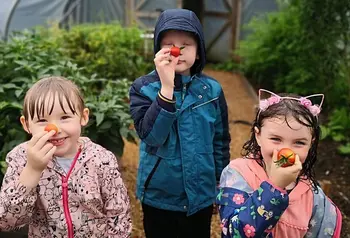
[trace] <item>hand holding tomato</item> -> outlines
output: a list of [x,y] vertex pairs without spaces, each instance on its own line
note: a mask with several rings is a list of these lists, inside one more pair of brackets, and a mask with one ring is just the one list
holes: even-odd
[[27,146],[27,162],[26,167],[28,167],[31,171],[35,172],[39,172],[41,173],[46,167],[49,162],[52,158],[56,150],[56,146],[49,142],[49,140],[54,134],[54,130],[50,130],[49,132],[45,131],[40,132],[34,135],[28,143]]
[[[284,162],[280,165],[278,161],[282,160],[283,158],[281,154],[286,155],[283,153],[292,151],[288,149],[289,151],[284,150],[279,153],[275,150],[274,149],[272,161],[269,169],[267,172],[268,175],[273,184],[283,189],[293,182],[295,182],[299,174],[302,169],[302,164],[300,160],[298,155],[296,155],[293,151],[294,159],[293,164],[290,164],[292,161],[287,161],[286,166],[282,166]],[[280,154],[281,158],[278,158],[278,154]],[[288,157],[287,160],[293,156]]]
[[180,57],[175,57],[171,55],[170,54],[171,49],[169,48],[162,48],[155,56],[154,62],[156,67],[156,70],[159,76],[161,83],[161,91],[162,95],[170,99],[174,98],[173,97],[174,84],[175,74],[175,68],[178,62],[179,58]]

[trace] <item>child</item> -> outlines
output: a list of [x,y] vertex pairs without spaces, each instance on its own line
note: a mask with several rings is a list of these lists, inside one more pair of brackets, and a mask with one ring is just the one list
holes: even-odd
[[[8,166],[3,182],[0,195],[0,230],[9,230],[29,224],[29,237],[66,237],[70,238],[97,237],[128,237],[131,233],[131,224],[129,198],[118,169],[117,159],[113,154],[85,137],[80,137],[81,127],[87,125],[89,118],[89,110],[85,108],[83,99],[77,87],[72,82],[61,77],[47,77],[36,82],[27,93],[24,100],[23,115],[20,119],[25,131],[32,135],[30,141],[21,144],[16,147],[8,154],[6,159]],[[52,130],[48,132],[43,129],[51,122],[58,127],[58,132]]]
[[[163,12],[160,16],[156,25],[154,35],[155,66],[156,70],[135,80],[130,90],[130,110],[138,134],[141,139],[140,150],[140,159],[137,182],[137,197],[141,200],[144,218],[144,227],[146,236],[151,238],[158,237],[210,237],[210,226],[216,191],[216,186],[219,181],[222,170],[229,162],[229,145],[230,141],[226,101],[220,85],[217,81],[203,74],[202,70],[206,62],[204,39],[201,25],[195,14],[189,10],[179,9],[171,9]],[[170,50],[173,45],[180,48],[184,47],[178,57],[172,56]]]
[[[222,237],[332,237],[340,237],[342,216],[338,209],[326,196],[318,185],[314,172],[314,166],[317,159],[317,150],[320,134],[318,119],[323,100],[323,94],[307,96],[309,97],[280,96],[265,90],[260,90],[260,108],[257,114],[252,130],[251,138],[244,146],[245,152],[245,158],[232,160],[228,166],[223,171],[220,182],[220,191],[216,201],[220,206],[220,213],[222,224]],[[296,155],[295,164],[288,167],[280,166],[277,162],[277,152],[283,148],[290,148]],[[318,98],[322,98],[319,106],[311,102]],[[263,93],[268,94],[267,100],[262,98]]]

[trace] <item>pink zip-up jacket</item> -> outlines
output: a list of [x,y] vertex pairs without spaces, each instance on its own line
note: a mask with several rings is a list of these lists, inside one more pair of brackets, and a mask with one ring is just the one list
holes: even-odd
[[32,189],[28,189],[19,182],[19,177],[26,163],[27,153],[26,155],[27,142],[21,144],[16,147],[8,154],[6,159],[8,166],[3,182],[0,194],[0,230],[11,230],[29,224],[29,237],[47,238],[52,237],[84,238],[121,237],[119,238],[130,237],[132,227],[131,223],[129,198],[118,168],[117,160],[113,153],[94,143],[89,138],[81,138],[83,146],[76,156],[67,175],[54,158],[42,173],[38,186]]

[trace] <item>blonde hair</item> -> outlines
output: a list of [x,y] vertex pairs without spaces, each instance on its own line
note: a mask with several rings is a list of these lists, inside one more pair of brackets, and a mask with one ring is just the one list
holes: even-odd
[[23,115],[27,121],[29,117],[33,120],[36,113],[37,118],[44,117],[45,111],[51,114],[54,108],[55,101],[57,96],[60,105],[63,111],[66,113],[64,106],[64,101],[66,101],[70,109],[73,114],[81,114],[85,107],[84,101],[80,91],[78,87],[71,81],[63,77],[59,76],[52,76],[43,78],[36,82],[27,92],[24,99],[23,110]]

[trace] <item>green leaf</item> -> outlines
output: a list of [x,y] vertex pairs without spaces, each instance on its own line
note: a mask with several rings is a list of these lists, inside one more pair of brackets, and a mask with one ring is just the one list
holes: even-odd
[[14,89],[18,87],[14,84],[12,83],[6,83],[8,84],[4,84],[1,86],[5,89]]
[[345,144],[347,145],[343,145],[339,146],[338,150],[341,154],[345,155],[349,155],[350,153],[350,143]]
[[[113,125],[111,121],[105,121],[97,128],[100,130],[106,130],[110,129]],[[97,125],[98,127],[98,124]]]
[[23,92],[23,89],[19,89],[15,91],[15,94],[17,98],[19,98]]
[[105,114],[103,113],[98,113],[98,112],[94,114],[96,118],[96,125],[99,126],[102,122],[104,119]]
[[14,62],[18,64],[19,65],[23,66],[27,66],[29,62],[25,60],[15,60]]
[[333,134],[332,135],[332,139],[337,142],[341,142],[341,141],[345,140],[345,136],[342,134],[335,133]]

